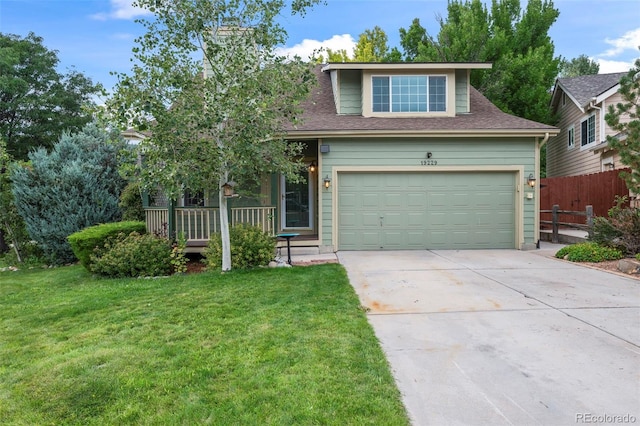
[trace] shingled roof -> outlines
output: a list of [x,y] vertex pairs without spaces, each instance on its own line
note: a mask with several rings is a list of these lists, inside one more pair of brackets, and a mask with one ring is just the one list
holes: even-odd
[[552,136],[560,131],[555,127],[510,115],[503,112],[490,102],[478,91],[472,87],[470,93],[470,112],[451,117],[397,118],[364,117],[360,115],[349,115],[337,114],[333,95],[330,74],[322,71],[320,66],[314,69],[318,79],[318,86],[314,89],[310,100],[304,104],[303,123],[289,130],[289,135],[302,137],[306,134],[316,137],[349,134],[372,134],[389,135],[418,134],[425,135],[448,134],[510,134],[543,135],[549,131]]
[[601,74],[591,75],[587,75],[575,77],[559,78],[554,91],[554,97],[558,86],[576,102],[579,107],[584,107],[594,98],[613,88],[619,83],[621,78],[627,73],[622,72],[620,73]]

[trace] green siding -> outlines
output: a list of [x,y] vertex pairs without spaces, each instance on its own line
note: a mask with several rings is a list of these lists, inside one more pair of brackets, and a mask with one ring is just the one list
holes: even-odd
[[[427,152],[432,152],[432,159],[439,163],[434,166],[424,166],[424,171],[437,172],[439,167],[446,166],[523,166],[525,176],[538,173],[534,170],[535,152],[534,138],[502,138],[498,139],[484,138],[465,139],[461,138],[436,138],[414,139],[401,138],[393,139],[354,139],[338,138],[325,141],[331,145],[331,152],[323,156],[322,165],[319,176],[332,175],[333,168],[338,166],[349,167],[353,166],[386,167],[392,166],[403,167],[420,167],[420,161],[424,160]],[[332,190],[340,184],[332,181],[332,188],[321,192],[322,214],[322,245],[332,246]],[[535,200],[525,200],[523,193],[516,195],[516,203],[522,203],[524,243],[534,243],[539,239],[534,233],[534,222]]]
[[468,83],[467,70],[456,70],[455,78],[456,108],[456,113],[468,113],[470,109],[468,102]]
[[349,114],[362,115],[362,93],[361,72],[357,70],[340,70],[340,107],[339,114]]

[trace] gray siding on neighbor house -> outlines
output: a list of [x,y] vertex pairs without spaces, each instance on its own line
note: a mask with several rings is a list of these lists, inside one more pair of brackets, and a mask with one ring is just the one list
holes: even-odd
[[340,70],[340,78],[339,82],[340,90],[340,98],[339,114],[349,114],[362,115],[362,92],[361,71],[357,70]]
[[455,77],[456,108],[456,113],[469,113],[469,99],[468,76],[468,70],[456,70]]
[[[560,102],[558,106],[558,112],[560,119],[558,125],[560,132],[557,136],[550,139],[547,145],[547,162],[546,169],[548,177],[571,176],[603,172],[602,159],[613,156],[610,152],[602,154],[593,152],[593,148],[606,140],[606,136],[612,136],[616,134],[602,119],[609,105],[614,105],[622,99],[617,92],[605,101],[602,110],[595,109],[587,110],[583,113],[567,96],[564,107]],[[582,132],[580,123],[592,115],[595,115],[595,143],[582,148],[581,143]],[[574,130],[574,146],[569,148],[569,130],[572,126]],[[617,153],[613,159],[615,168],[623,168]],[[604,136],[600,127],[604,125]]]
[[[333,167],[366,166],[370,168],[396,166],[400,172],[402,167],[423,167],[425,172],[437,172],[448,166],[524,166],[524,177],[532,173],[537,176],[535,169],[535,145],[534,138],[503,138],[499,139],[483,138],[466,139],[458,138],[432,138],[419,140],[402,138],[392,139],[358,139],[346,138],[326,140],[331,146],[331,152],[322,156],[319,176],[332,176]],[[332,217],[332,192],[337,186],[337,182],[332,182],[330,190],[321,190],[322,215],[320,219],[322,224],[322,233],[320,237],[323,246],[332,246],[332,223],[336,219]],[[524,243],[535,243],[538,239],[534,232],[535,220],[535,200],[523,200],[523,223]],[[421,166],[421,161],[425,159],[427,151],[432,153],[432,160],[438,161],[436,166]],[[524,194],[515,194],[516,203],[520,203]]]

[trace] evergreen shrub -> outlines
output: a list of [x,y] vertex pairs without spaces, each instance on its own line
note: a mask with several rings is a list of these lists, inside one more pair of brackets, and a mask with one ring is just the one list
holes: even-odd
[[91,258],[96,248],[104,247],[108,240],[112,239],[120,234],[128,235],[134,232],[141,234],[146,233],[146,226],[144,222],[134,221],[125,221],[121,222],[115,222],[91,226],[75,233],[71,234],[68,238],[69,243],[74,254],[80,261],[87,270],[91,270]]
[[141,234],[133,232],[127,236],[123,234],[106,242],[103,248],[97,249],[91,260],[91,271],[99,275],[112,278],[137,277],[166,276],[172,272],[171,255],[173,249],[168,239],[157,237],[151,234]]
[[[240,224],[230,228],[231,264],[232,269],[243,269],[260,266],[264,266],[274,259],[276,243],[275,238],[269,234],[262,231],[262,229],[256,226]],[[208,269],[220,269],[222,264],[222,248],[221,235],[218,233],[211,235],[208,245],[205,249],[203,262],[204,261]]]
[[122,212],[122,217],[123,221],[145,221],[145,214],[142,202],[142,198],[140,184],[136,182],[129,182],[120,195],[119,206]]
[[12,191],[19,214],[24,220],[29,236],[38,243],[45,255],[51,262],[60,264],[75,261],[75,257],[67,239],[72,233],[96,224],[113,222],[121,219],[121,212],[118,206],[119,196],[126,183],[119,175],[119,153],[125,143],[118,134],[110,135],[92,124],[84,127],[80,133],[63,135],[50,153],[46,149],[42,148],[29,154],[30,164],[13,166],[11,171]]

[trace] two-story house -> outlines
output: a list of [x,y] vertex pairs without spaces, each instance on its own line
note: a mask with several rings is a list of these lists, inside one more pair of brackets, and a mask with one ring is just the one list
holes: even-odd
[[609,128],[605,121],[605,116],[609,107],[621,101],[619,90],[619,81],[627,73],[610,73],[558,79],[554,88],[551,103],[552,112],[559,118],[560,133],[547,143],[547,158],[546,169],[548,177],[571,176],[583,175],[624,168],[616,152],[610,149],[606,141],[607,136],[616,136],[617,132]]
[[[539,233],[538,176],[540,147],[559,132],[557,128],[503,113],[469,84],[471,70],[491,68],[489,63],[334,63],[315,67],[318,84],[304,108],[304,122],[288,131],[288,139],[304,143],[304,160],[308,165],[304,182],[292,183],[279,176],[265,176],[258,186],[262,197],[254,199],[231,199],[231,222],[255,222],[272,233],[291,232],[300,234],[291,244],[317,247],[324,252],[341,250],[535,248]],[[192,244],[203,243],[216,228],[216,196],[190,194],[171,210],[161,201],[147,200],[148,223],[152,229],[172,218],[174,230],[185,231]]]

